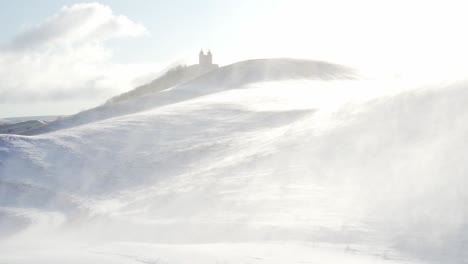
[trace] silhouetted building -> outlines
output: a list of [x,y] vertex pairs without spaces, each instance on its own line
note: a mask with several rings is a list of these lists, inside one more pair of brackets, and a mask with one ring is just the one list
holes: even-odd
[[205,54],[203,50],[201,50],[199,54],[199,65],[205,67],[203,66],[208,66],[210,67],[214,65],[212,62],[212,54],[210,50],[208,52],[205,56]]
[[219,67],[218,64],[213,64],[213,56],[210,50],[205,54],[203,50],[202,49],[199,53],[199,60],[198,64],[191,65],[186,67],[185,72],[190,72],[191,77],[192,76],[199,76],[203,74],[207,73]]

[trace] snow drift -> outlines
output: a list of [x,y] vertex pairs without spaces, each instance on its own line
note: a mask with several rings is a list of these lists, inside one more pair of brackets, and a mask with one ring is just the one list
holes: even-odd
[[[419,86],[415,88],[401,83],[357,80],[343,67],[292,60],[247,61],[228,66],[168,90],[95,109],[51,125],[33,136],[0,135],[0,163],[1,233],[12,226],[13,219],[20,219],[0,246],[7,249],[32,247],[26,242],[46,236],[50,238],[42,249],[46,251],[61,241],[72,241],[69,256],[83,256],[83,263],[99,261],[117,263],[130,259],[134,262],[155,263],[179,263],[190,260],[195,263],[244,262],[276,263],[314,261],[370,263],[432,262],[437,263],[463,263],[467,256],[468,216],[465,203],[468,193],[464,188],[468,167],[464,161],[468,113],[465,102],[468,98],[465,81],[442,86]],[[22,263],[18,255],[0,253],[0,262]],[[91,249],[79,254],[80,245],[86,245]],[[103,239],[102,246],[88,246]],[[277,252],[270,259],[265,252]],[[218,253],[207,254],[216,248]]]

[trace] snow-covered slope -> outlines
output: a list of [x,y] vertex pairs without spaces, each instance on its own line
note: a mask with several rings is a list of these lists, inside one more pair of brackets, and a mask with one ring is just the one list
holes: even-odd
[[0,118],[0,125],[5,125],[18,123],[33,120],[40,120],[48,122],[50,122],[55,120],[60,117],[58,116],[27,116],[23,117],[14,117],[4,118]]
[[31,120],[22,122],[19,123],[3,125],[0,125],[0,134],[21,134],[26,132],[30,130],[36,129],[43,126],[47,123],[46,121],[38,120]]
[[258,60],[243,61],[216,69],[188,82],[184,82],[172,88],[143,96],[135,96],[112,103],[106,104],[52,123],[44,127],[23,133],[29,135],[35,135],[67,128],[105,119],[138,112],[161,106],[211,94],[228,89],[237,88],[250,83],[284,80],[301,79],[319,79],[323,80],[342,79],[352,79],[356,77],[356,73],[352,70],[344,66],[323,62],[293,59],[260,59]]
[[0,263],[63,263],[316,263],[463,263],[467,257],[468,215],[465,203],[468,193],[464,188],[468,167],[464,161],[468,115],[465,104],[468,94],[464,83],[443,87],[412,88],[401,83],[343,79],[343,72],[321,67],[322,79],[298,66],[298,75],[279,66],[269,68],[258,62],[248,62],[238,71],[223,69],[157,95],[113,106],[113,114],[80,116],[72,123],[56,125],[56,131],[34,136],[0,135],[0,218],[0,233],[11,227],[8,237],[0,242]]
[[0,134],[23,134],[30,130],[34,130],[45,125],[47,123],[52,121],[57,120],[58,116],[36,116],[34,117],[24,117],[4,118],[0,118]]

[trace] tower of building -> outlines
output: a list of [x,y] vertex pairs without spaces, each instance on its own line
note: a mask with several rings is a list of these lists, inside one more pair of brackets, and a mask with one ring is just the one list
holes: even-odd
[[212,65],[213,64],[212,61],[212,54],[210,50],[209,50],[206,56],[206,61],[207,59],[206,63],[209,65]]

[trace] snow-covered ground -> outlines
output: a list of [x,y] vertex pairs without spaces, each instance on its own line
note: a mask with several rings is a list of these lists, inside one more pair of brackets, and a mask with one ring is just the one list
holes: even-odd
[[39,128],[47,123],[46,121],[38,120],[29,120],[31,121],[26,121],[18,123],[5,125],[0,125],[0,134],[21,134],[33,129]]
[[256,64],[234,71],[219,70],[206,77],[153,95],[97,110],[99,114],[87,113],[54,125],[34,136],[0,135],[0,236],[0,263],[298,263],[467,263],[468,211],[465,203],[468,193],[464,188],[468,166],[465,160],[468,124],[468,112],[465,105],[468,95],[464,82],[449,85],[419,86],[397,81],[375,81],[350,79],[335,69],[325,74],[311,76],[300,74],[289,60],[285,68],[274,64],[272,77],[281,73],[281,78],[253,78],[261,73]]
[[0,118],[0,134],[22,134],[30,130],[38,128],[50,122],[58,119],[58,116],[36,116],[34,117],[24,117],[4,118]]
[[49,122],[52,121],[56,120],[58,117],[59,116],[29,116],[27,117],[14,117],[4,118],[0,118],[0,123],[1,125],[12,124],[28,121],[33,120],[40,120]]

